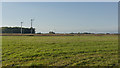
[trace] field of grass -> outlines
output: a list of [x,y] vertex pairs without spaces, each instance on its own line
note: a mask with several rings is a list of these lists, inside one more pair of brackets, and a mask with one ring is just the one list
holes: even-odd
[[7,65],[14,66],[99,66],[114,66],[118,64],[118,56],[117,58],[118,52],[118,36],[116,35],[106,35],[104,36],[2,36],[2,62],[3,66],[9,66]]

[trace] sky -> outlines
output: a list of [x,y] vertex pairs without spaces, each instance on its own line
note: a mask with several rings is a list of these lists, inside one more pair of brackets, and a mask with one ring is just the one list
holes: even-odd
[[106,32],[104,33],[108,32],[112,33],[114,32],[118,32],[118,3],[116,2],[3,2],[2,5],[2,26],[10,26],[14,27],[15,26],[19,26],[20,28],[20,22],[23,22],[23,27],[30,27],[30,19],[34,19],[33,24],[33,26],[36,30],[36,32],[47,32],[51,31],[60,32]]
[[0,0],[3,2],[118,2],[120,0]]

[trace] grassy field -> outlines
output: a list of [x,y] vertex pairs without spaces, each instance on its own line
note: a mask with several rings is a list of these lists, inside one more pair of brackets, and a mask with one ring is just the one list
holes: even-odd
[[2,36],[2,60],[3,66],[9,66],[7,65],[14,66],[51,66],[99,66],[114,66],[118,64],[117,52],[118,50],[118,36],[116,35],[106,35],[104,36]]

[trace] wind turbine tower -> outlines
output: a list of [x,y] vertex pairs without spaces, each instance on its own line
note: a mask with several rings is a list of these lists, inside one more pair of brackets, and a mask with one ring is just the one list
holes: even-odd
[[22,23],[24,22],[21,22],[21,35],[22,33]]
[[31,35],[33,31],[32,30],[33,30],[32,25],[34,19],[31,19],[31,33]]

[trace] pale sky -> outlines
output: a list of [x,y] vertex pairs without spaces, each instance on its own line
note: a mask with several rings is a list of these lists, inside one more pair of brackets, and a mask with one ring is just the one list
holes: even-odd
[[36,29],[36,32],[48,32],[51,30],[55,31],[56,32],[86,32],[84,31],[93,32],[117,32],[118,30],[118,3],[116,2],[6,2],[2,3],[2,12],[3,10],[2,16],[3,20],[3,26],[20,26],[20,22],[22,21],[24,22],[23,25],[25,27],[30,27],[30,19],[32,18],[36,20],[33,23],[33,27],[37,28]]
[[118,2],[120,0],[0,0],[3,2]]

